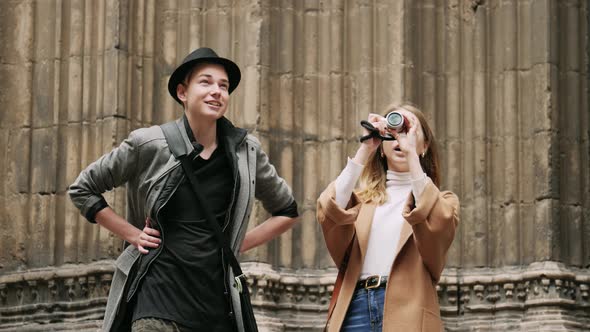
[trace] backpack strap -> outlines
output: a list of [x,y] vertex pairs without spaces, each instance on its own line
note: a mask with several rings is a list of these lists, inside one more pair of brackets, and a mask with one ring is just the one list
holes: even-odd
[[176,159],[180,159],[180,158],[189,154],[185,143],[182,136],[179,128],[175,121],[172,121],[167,123],[160,125],[166,139],[169,148],[172,153]]
[[226,256],[234,274],[235,285],[240,295],[242,316],[246,331],[258,331],[254,314],[252,308],[246,275],[244,274],[236,257],[231,249],[227,240],[213,213],[206,204],[206,202],[199,189],[200,185],[199,180],[195,177],[187,149],[179,128],[173,121],[160,126],[163,131],[170,150],[176,159],[180,161],[183,170],[192,188],[196,198],[195,202],[203,213],[216,238],[222,254],[222,261]]
[[169,122],[160,126],[163,131],[170,150],[175,157],[179,160],[186,176],[190,183],[196,197],[196,202],[205,216],[217,239],[219,247],[228,255],[230,265],[236,277],[235,278],[238,285],[238,289],[242,294],[242,289],[247,287],[242,281],[245,281],[245,276],[242,271],[238,261],[224,236],[223,231],[217,222],[213,213],[205,203],[205,200],[198,188],[200,187],[198,179],[194,175],[191,162],[188,158],[189,154],[179,128],[175,122]]

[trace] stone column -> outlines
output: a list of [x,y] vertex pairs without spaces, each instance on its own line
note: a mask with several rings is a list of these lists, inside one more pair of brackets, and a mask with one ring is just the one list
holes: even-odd
[[[97,327],[96,319],[101,319],[113,268],[110,263],[90,263],[97,260],[112,259],[122,245],[105,231],[81,221],[65,193],[67,186],[88,163],[112,148],[122,134],[128,132],[128,124],[124,117],[126,80],[125,29],[126,8],[116,1],[101,2],[79,1],[5,1],[0,4],[0,25],[3,47],[0,53],[2,76],[0,95],[3,110],[0,119],[3,186],[0,203],[4,228],[0,236],[2,271],[0,278],[0,325],[8,330],[31,323],[45,323],[57,320],[63,322],[79,320],[81,308],[90,322],[78,323],[78,327]],[[119,210],[125,207],[121,189],[107,194],[109,201]],[[69,326],[57,323],[56,329],[64,329]]]
[[590,169],[588,161],[588,4],[584,1],[424,1],[408,2],[411,23],[407,25],[406,54],[412,64],[406,72],[407,98],[421,104],[435,125],[435,132],[442,138],[445,174],[443,187],[450,188],[460,196],[462,212],[461,225],[449,256],[448,267],[439,287],[443,315],[448,330],[463,331],[474,328],[485,330],[533,330],[542,329],[581,331],[588,325],[589,248],[584,240],[588,234],[588,176]]
[[[302,220],[293,230],[268,245],[253,250],[242,257],[254,278],[253,286],[253,303],[260,307],[258,314],[260,325],[269,330],[321,330],[325,324],[324,317],[335,275],[334,265],[325,248],[323,236],[315,219],[316,200],[321,192],[341,171],[347,156],[352,155],[358,146],[359,122],[371,112],[381,112],[385,106],[402,98],[402,55],[404,2],[376,1],[267,1],[262,3],[260,10],[262,20],[260,46],[261,83],[259,113],[255,133],[268,148],[269,156],[280,172],[292,185],[298,201]],[[268,215],[259,208],[252,226],[266,219]]]
[[[209,1],[169,0],[5,0],[0,2],[0,141],[0,225],[0,330],[94,330],[99,326],[113,269],[112,264],[123,243],[104,229],[85,221],[67,198],[66,189],[84,167],[119,144],[131,130],[172,120],[183,112],[167,93],[168,76],[187,53],[199,46],[210,46],[223,56],[234,59],[242,70],[242,83],[233,95],[228,118],[257,135],[280,173],[293,187],[303,220],[291,231],[241,257],[251,277],[252,298],[262,330],[321,330],[336,271],[315,219],[315,202],[320,192],[335,178],[358,146],[359,121],[395,101],[411,101],[424,110],[440,141],[443,159],[443,188],[455,191],[461,199],[461,221],[439,289],[442,316],[448,331],[485,330],[540,330],[580,331],[589,326],[590,230],[589,45],[589,4],[583,0],[403,0]],[[106,194],[107,201],[121,214],[125,212],[125,192],[122,188]],[[269,215],[256,205],[250,225],[254,227]]]

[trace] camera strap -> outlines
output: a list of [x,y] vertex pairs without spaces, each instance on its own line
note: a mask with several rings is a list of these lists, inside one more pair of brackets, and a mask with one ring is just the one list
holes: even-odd
[[388,134],[386,136],[382,136],[377,128],[372,125],[371,123],[366,120],[362,120],[360,123],[362,127],[363,127],[368,130],[369,130],[369,134],[360,137],[360,141],[361,143],[367,140],[372,138],[376,138],[389,141],[390,140],[396,140],[394,137]]

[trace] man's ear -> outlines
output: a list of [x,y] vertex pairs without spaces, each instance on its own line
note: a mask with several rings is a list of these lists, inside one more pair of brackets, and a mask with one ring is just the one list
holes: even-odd
[[187,98],[186,93],[186,86],[183,84],[181,83],[177,85],[176,92],[178,98],[184,103],[186,103]]

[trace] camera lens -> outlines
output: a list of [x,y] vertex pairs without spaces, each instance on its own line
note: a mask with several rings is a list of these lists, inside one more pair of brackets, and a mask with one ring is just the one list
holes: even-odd
[[387,114],[386,117],[387,126],[391,129],[398,130],[402,128],[404,124],[404,118],[402,114],[398,112],[394,111]]

